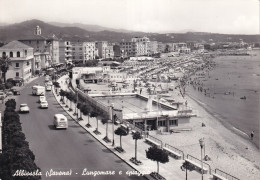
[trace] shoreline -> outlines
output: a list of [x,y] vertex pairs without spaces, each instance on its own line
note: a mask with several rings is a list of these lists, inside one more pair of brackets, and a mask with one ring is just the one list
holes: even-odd
[[[260,151],[260,150],[254,142],[250,141],[250,135],[243,131],[237,127],[234,126],[228,122],[225,122],[224,119],[221,118],[222,115],[211,111],[209,108],[205,107],[205,104],[202,102],[201,104],[200,100],[198,100],[195,98],[190,95],[192,94],[186,93],[186,95],[200,106],[208,113],[218,121],[226,128],[235,134],[239,136],[249,143],[251,145],[255,146],[256,149]],[[217,115],[219,116],[214,116]]]

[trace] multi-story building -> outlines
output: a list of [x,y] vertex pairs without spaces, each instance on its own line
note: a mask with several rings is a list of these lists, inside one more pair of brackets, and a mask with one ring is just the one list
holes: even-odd
[[150,41],[148,44],[148,54],[154,54],[158,53],[158,42],[156,41]]
[[50,52],[45,52],[41,53],[39,52],[35,52],[34,55],[34,59],[32,65],[32,71],[36,73],[37,72],[39,73],[43,69],[47,68],[51,66],[50,61],[51,63],[51,57],[49,53]]
[[98,57],[98,49],[96,47],[95,42],[83,42],[83,49],[84,53],[83,62],[85,62],[89,60],[93,60],[96,59],[97,55]]
[[72,43],[71,41],[72,48],[71,46],[72,50],[72,60],[73,62],[78,61],[83,61],[84,57],[83,44],[83,42],[81,41],[73,41]]
[[72,61],[72,46],[70,41],[59,41],[59,62],[62,63],[71,63]]
[[158,52],[163,53],[166,51],[166,44],[161,42],[158,42]]
[[106,41],[98,41],[100,42],[96,42],[96,47],[98,51],[98,54],[99,58],[107,59],[108,58],[114,58],[113,44],[111,44]]
[[45,36],[41,35],[41,29],[38,25],[34,30],[34,34],[31,35],[19,40],[21,42],[29,46],[33,47],[34,51],[34,52],[41,53],[49,52],[49,53],[51,57],[51,61],[48,63],[53,64],[58,64],[59,62],[59,43],[58,39],[54,34],[50,36]]
[[12,41],[5,45],[0,48],[0,56],[2,57],[7,56],[11,59],[11,64],[6,74],[6,79],[13,78],[11,79],[17,80],[21,80],[24,82],[29,81],[32,75],[32,65],[34,57],[33,48],[29,46],[18,41]]
[[120,42],[120,44],[121,50],[127,53],[127,55],[131,57],[136,56],[148,55],[149,53],[149,49],[148,45],[150,41],[149,42],[149,38],[145,37],[141,38],[137,37],[133,38],[132,38],[131,42],[123,42],[125,41]]

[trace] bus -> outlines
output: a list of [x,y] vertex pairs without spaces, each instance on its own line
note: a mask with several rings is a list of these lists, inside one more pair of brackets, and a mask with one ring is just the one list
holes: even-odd
[[32,94],[35,95],[40,96],[44,96],[45,94],[45,87],[43,86],[36,85],[32,87]]

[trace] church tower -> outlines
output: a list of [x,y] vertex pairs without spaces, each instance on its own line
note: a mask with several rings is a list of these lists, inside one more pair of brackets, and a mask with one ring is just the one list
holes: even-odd
[[37,35],[41,35],[41,30],[40,25],[39,27],[38,24],[34,30],[34,34]]

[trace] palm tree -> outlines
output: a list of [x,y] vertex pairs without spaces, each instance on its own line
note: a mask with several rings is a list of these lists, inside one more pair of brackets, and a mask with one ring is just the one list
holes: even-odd
[[137,140],[142,139],[142,137],[139,131],[136,132],[132,135],[134,136],[132,136],[135,141],[135,160],[137,163]]
[[6,82],[6,74],[9,68],[10,65],[11,67],[11,60],[12,59],[8,58],[9,57],[5,55],[2,57],[0,57],[0,68],[3,75],[4,81],[5,84]]
[[122,136],[126,136],[128,134],[126,130],[124,128],[120,127],[119,127],[115,130],[115,134],[120,136],[120,150],[123,151],[124,151],[122,147],[122,143],[121,138]]

